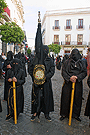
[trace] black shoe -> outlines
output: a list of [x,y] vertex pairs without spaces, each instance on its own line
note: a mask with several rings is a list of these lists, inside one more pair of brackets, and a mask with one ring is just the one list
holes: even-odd
[[65,119],[66,117],[65,116],[61,116],[60,119],[61,121]]
[[81,119],[78,117],[74,117],[77,121],[81,122]]
[[50,117],[48,116],[50,115],[45,115],[45,117],[50,123],[52,121]]
[[34,121],[37,116],[36,114],[36,116],[32,115],[31,120],[32,121]]
[[6,117],[6,121],[9,121],[12,117],[13,116],[9,115]]

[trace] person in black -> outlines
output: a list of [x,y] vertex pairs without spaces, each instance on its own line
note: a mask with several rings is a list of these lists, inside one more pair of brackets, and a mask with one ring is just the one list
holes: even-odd
[[[49,46],[43,45],[44,59],[45,71],[45,75],[46,79],[44,84],[40,86],[42,89],[42,98],[41,103],[40,110],[39,114],[37,114],[38,112],[37,113],[38,104],[38,100],[39,86],[33,83],[32,90],[32,104],[31,113],[33,114],[31,118],[31,121],[34,121],[36,116],[39,115],[40,115],[40,112],[43,112],[45,116],[46,119],[48,119],[48,121],[51,121],[51,119],[49,115],[49,111],[50,112],[54,111],[54,107],[53,94],[52,89],[51,78],[54,74],[55,70],[55,68],[52,58],[51,59],[48,55],[49,50],[48,47]],[[29,69],[29,74],[31,75],[32,79],[33,82],[34,80],[33,75],[33,71],[34,67],[36,64],[36,58],[37,60],[36,56],[33,61],[31,63]]]
[[75,88],[74,99],[73,110],[72,117],[79,121],[81,121],[81,119],[79,118],[81,110],[82,100],[82,92],[83,88],[82,81],[87,75],[87,70],[85,65],[82,59],[81,54],[80,54],[78,49],[73,49],[71,53],[70,58],[65,61],[62,67],[62,75],[64,79],[64,83],[62,89],[61,101],[60,112],[60,116],[61,114],[60,120],[62,120],[67,117],[69,117],[70,105],[71,95],[72,87],[72,83],[75,83]]
[[85,56],[84,55],[82,59],[84,62],[87,69],[87,60]]
[[59,55],[58,54],[56,63],[56,67],[59,71],[61,68],[61,59]]
[[26,59],[23,52],[21,55],[20,61],[21,59],[22,65],[22,69],[23,69],[25,73],[25,77],[27,77],[26,66],[25,67],[26,61]]
[[1,80],[2,72],[3,62],[5,61],[0,54],[0,78]]
[[7,58],[4,63],[3,66],[3,71],[5,71],[5,75],[4,86],[4,100],[8,101],[7,100],[8,95],[7,88],[8,87],[7,84],[6,78],[8,69],[12,68],[11,67],[11,65],[10,64],[13,58],[13,54],[12,51],[9,51],[7,54]]
[[[85,110],[85,111],[84,115],[88,117],[89,117],[89,128],[90,126],[90,90],[89,92],[86,105]],[[90,74],[87,80],[87,83],[90,89]]]
[[[29,73],[32,78],[33,83],[32,90],[32,97],[31,112],[32,116],[31,118],[31,122],[32,120],[33,122],[38,115],[38,119],[39,117],[41,112],[43,112],[45,116],[45,118],[49,121],[51,121],[51,119],[49,115],[50,112],[54,111],[54,105],[53,96],[52,87],[51,78],[54,74],[55,72],[55,68],[52,58],[48,56],[49,50],[49,49],[47,45],[43,45],[42,41],[41,28],[40,17],[38,20],[38,25],[35,41],[35,53],[36,53],[35,57],[31,63],[30,64],[29,69]],[[43,66],[45,70],[44,73],[44,79],[43,83],[40,84],[35,82],[35,75],[34,77],[33,71],[34,71],[36,66],[39,66],[39,71],[41,70],[40,66]]]
[[51,58],[53,59],[53,63],[55,64],[55,61],[53,53]]
[[27,63],[28,65],[28,69],[27,70],[29,74],[29,68],[30,64],[34,58],[35,56],[32,54],[30,54],[27,62],[29,63]]
[[62,64],[64,64],[64,62],[70,57],[66,54],[65,54],[62,61]]
[[24,71],[21,67],[21,61],[18,59],[16,58],[12,60],[11,65],[11,70],[10,68],[7,72],[6,80],[8,83],[8,93],[7,108],[7,112],[6,121],[11,120],[9,119],[13,117],[14,119],[14,112],[13,105],[14,107],[13,102],[13,81],[15,82],[16,94],[16,103],[17,117],[18,119],[19,114],[22,113],[23,113],[24,103],[24,99],[23,86],[22,86],[25,82],[25,76]]

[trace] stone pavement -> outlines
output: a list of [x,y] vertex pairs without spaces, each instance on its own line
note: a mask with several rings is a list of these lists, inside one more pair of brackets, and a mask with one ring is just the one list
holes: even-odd
[[31,113],[31,92],[32,86],[31,77],[28,75],[26,79],[26,81],[24,85],[24,113],[22,114],[20,114],[17,125],[14,124],[13,119],[10,119],[10,121],[6,122],[5,119],[7,112],[6,108],[7,108],[6,100],[5,102],[3,102],[4,84],[4,79],[0,80],[0,82],[2,86],[0,86],[0,95],[2,103],[2,106],[3,110],[1,114],[0,112],[0,135],[90,135],[90,129],[88,125],[89,125],[89,118],[85,116],[84,117],[84,112],[87,99],[88,93],[89,93],[89,89],[86,82],[87,81],[87,77],[84,79],[83,84],[84,85],[83,94],[84,99],[82,104],[81,117],[82,122],[79,122],[74,119],[72,119],[72,123],[70,127],[68,124],[68,119],[66,119],[62,121],[59,120],[60,115],[59,114],[60,110],[60,106],[61,90],[63,83],[63,79],[61,76],[61,71],[58,71],[56,68],[55,73],[52,79],[52,83],[54,99],[54,107],[55,111],[51,113],[50,114],[51,119],[52,117],[52,122],[48,122],[45,118],[43,114],[44,113],[41,113],[40,118],[40,124],[37,119],[33,122],[30,121]]

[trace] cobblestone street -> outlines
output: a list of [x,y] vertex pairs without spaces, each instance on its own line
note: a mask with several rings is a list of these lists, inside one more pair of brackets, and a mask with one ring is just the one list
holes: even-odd
[[[60,106],[61,92],[63,83],[63,79],[61,75],[61,71],[59,71],[56,69],[55,68],[55,73],[52,79],[52,86],[54,98],[54,112],[50,113],[50,117],[52,118],[52,122],[48,122],[45,118],[43,114],[42,112],[40,116],[40,121],[39,123],[37,119],[33,122],[30,121],[31,115],[31,92],[32,86],[31,77],[28,75],[26,79],[26,81],[23,87],[24,87],[24,113],[19,116],[17,125],[14,124],[13,119],[10,119],[10,121],[6,122],[5,119],[7,112],[7,106],[6,102],[7,101],[3,102],[4,88],[4,79],[0,80],[0,85],[1,83],[0,90],[0,99],[1,97],[3,111],[0,114],[0,135],[38,135],[90,135],[89,120],[90,119],[85,116],[84,117],[84,112],[88,95],[89,91],[89,89],[87,85],[87,76],[83,81],[84,88],[83,91],[83,95],[84,99],[82,102],[82,107],[80,119],[83,121],[79,122],[74,119],[72,119],[72,123],[70,127],[68,124],[68,119],[66,118],[65,120],[61,121],[59,120],[60,114]],[[68,88],[67,89],[68,91]]]

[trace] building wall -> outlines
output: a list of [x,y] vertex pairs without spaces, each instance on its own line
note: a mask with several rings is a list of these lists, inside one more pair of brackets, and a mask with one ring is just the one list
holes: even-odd
[[[6,2],[8,7],[10,11],[10,18],[7,14],[7,18],[9,19],[3,19],[3,23],[4,25],[6,21],[9,22],[15,22],[20,28],[21,26],[22,31],[24,29],[23,25],[25,21],[24,20],[23,15],[24,13],[22,4],[21,0],[5,0],[5,2]],[[14,46],[13,45],[9,45],[7,44],[7,52],[10,51],[14,51]],[[2,47],[2,43],[0,40],[0,53],[2,53],[3,48]],[[6,51],[6,50],[4,51],[5,53]],[[1,22],[0,25],[2,24]]]
[[19,25],[23,30],[23,25],[24,21],[23,16],[24,13],[22,4],[21,0],[6,0],[6,2],[10,10],[10,13],[11,21],[18,23],[16,24]]
[[[66,17],[68,16],[53,17],[47,17],[46,20],[46,41],[45,39],[46,44],[49,44],[53,42],[54,41],[53,37],[54,39],[54,35],[59,35],[59,41],[65,41],[65,34],[71,34],[71,41],[77,41],[77,34],[83,34],[83,41],[85,41],[89,42],[90,40],[90,31],[89,27],[90,23],[89,24],[90,20],[90,15],[84,15],[80,16],[82,15],[78,16],[76,15],[74,16],[70,16]],[[76,29],[76,25],[78,25],[78,19],[80,19],[81,17],[84,21],[84,23],[85,29],[83,30],[78,30]],[[67,30],[64,30],[64,26],[66,26],[66,21],[67,19],[71,19],[72,30],[68,31],[70,30],[65,31]],[[54,26],[54,22],[55,20],[59,20],[60,29],[59,31],[57,30],[53,30],[52,27]]]
[[[71,42],[74,41],[78,42],[77,41],[77,35],[79,34],[83,34],[83,41],[86,42],[87,46],[89,41],[90,43],[90,31],[89,27],[90,23],[90,8],[82,8],[84,9],[80,9],[66,10],[62,10],[58,11],[60,10],[54,11],[46,11],[46,12],[42,21],[42,32],[44,28],[45,29],[45,33],[44,31],[42,38],[43,36],[45,40],[45,44],[49,45],[50,43],[51,45],[53,41],[54,43],[54,35],[59,35],[59,41],[61,45],[61,41],[64,41],[65,43],[65,36],[66,34],[70,34],[71,36]],[[71,23],[72,29],[70,30],[65,30],[64,28],[66,25],[66,21],[67,19],[71,19]],[[78,19],[83,19],[83,23],[84,29],[76,29],[76,25],[78,25]],[[53,28],[51,27],[55,26],[55,20],[59,20],[59,22],[60,30],[53,30]],[[83,50],[83,48],[79,48],[79,50]]]

